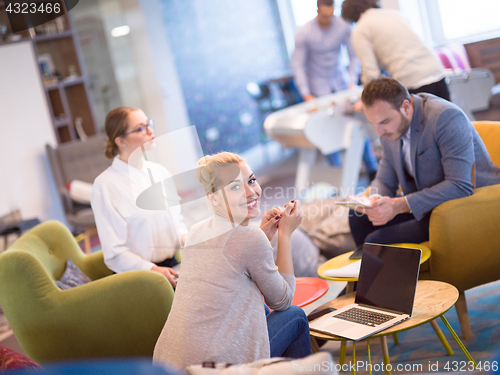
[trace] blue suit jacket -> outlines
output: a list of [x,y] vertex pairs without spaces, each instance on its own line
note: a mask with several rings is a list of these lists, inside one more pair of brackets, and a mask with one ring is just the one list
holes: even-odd
[[416,220],[420,220],[435,207],[448,200],[464,197],[473,194],[472,173],[473,162],[476,161],[476,186],[480,187],[500,183],[500,169],[493,164],[481,138],[464,113],[454,104],[430,94],[414,94],[414,111],[411,124],[410,141],[411,162],[415,173],[415,180],[404,171],[401,144],[401,140],[391,141],[382,136],[383,156],[376,177],[372,183],[372,191],[384,195],[394,197],[400,185]]

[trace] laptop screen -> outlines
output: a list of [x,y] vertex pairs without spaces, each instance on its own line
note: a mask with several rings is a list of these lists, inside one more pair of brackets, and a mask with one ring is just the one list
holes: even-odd
[[361,304],[393,310],[411,315],[413,306],[420,265],[421,250],[384,245],[364,243],[360,272],[357,286],[355,302]]

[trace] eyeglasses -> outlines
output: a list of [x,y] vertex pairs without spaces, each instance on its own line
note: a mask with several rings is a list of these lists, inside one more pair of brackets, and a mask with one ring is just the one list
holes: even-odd
[[138,133],[147,134],[149,129],[154,130],[154,123],[153,119],[150,119],[147,124],[144,124],[142,125],[138,128],[132,131],[126,133],[121,136],[122,137],[124,137],[130,134],[134,133]]

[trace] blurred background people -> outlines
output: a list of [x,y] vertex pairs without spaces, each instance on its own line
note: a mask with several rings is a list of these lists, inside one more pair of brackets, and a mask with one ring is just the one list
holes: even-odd
[[448,100],[450,99],[447,85],[445,81],[446,72],[440,60],[418,37],[411,29],[402,15],[398,11],[389,9],[380,9],[379,5],[377,0],[345,0],[342,5],[342,16],[345,20],[356,23],[351,34],[352,44],[361,63],[361,82],[365,85],[372,80],[380,77],[384,71],[407,87],[410,93],[427,92]]
[[[326,95],[336,91],[344,90],[357,83],[356,64],[356,56],[350,40],[350,25],[340,17],[334,16],[334,5],[333,0],[317,0],[317,17],[316,17],[297,30],[295,41],[295,49],[292,59],[295,83],[304,101],[312,100],[316,97]],[[349,70],[350,82],[346,82],[346,67],[341,64],[339,57],[342,45],[346,46],[349,56]]]
[[[292,59],[295,83],[304,101],[310,101],[316,97],[347,89],[357,84],[356,57],[351,41],[351,26],[340,17],[334,16],[334,0],[317,0],[317,17],[316,17],[297,30],[295,41],[295,49]],[[374,178],[378,168],[377,161],[374,155],[371,141],[367,139],[364,146],[363,158],[370,180]],[[345,66],[342,66],[340,59],[341,48],[343,45],[347,48],[349,59],[348,75]],[[338,166],[342,165],[340,153],[336,152],[325,156],[331,165]]]

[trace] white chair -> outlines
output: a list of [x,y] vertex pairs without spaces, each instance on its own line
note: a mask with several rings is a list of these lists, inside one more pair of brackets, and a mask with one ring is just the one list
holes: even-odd
[[484,110],[489,108],[492,90],[495,85],[495,77],[489,69],[481,68],[472,68],[466,51],[463,45],[459,44],[454,44],[444,47],[437,48],[436,51],[444,66],[449,72],[446,78],[450,93],[451,101],[457,105],[464,111],[471,121],[475,120],[472,112]]

